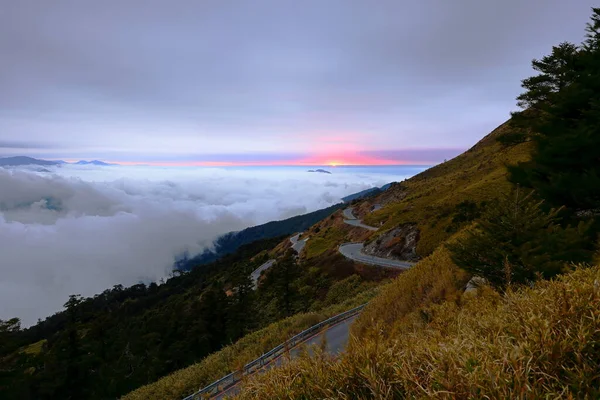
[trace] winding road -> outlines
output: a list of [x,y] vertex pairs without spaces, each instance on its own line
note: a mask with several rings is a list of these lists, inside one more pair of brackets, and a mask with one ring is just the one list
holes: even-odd
[[[357,262],[372,265],[390,268],[401,269],[407,269],[414,265],[414,262],[396,260],[373,256],[365,254],[362,251],[364,244],[362,243],[345,243],[339,246],[338,251],[347,258]],[[344,223],[374,231],[378,230],[378,228],[370,226],[364,224],[354,216],[352,207],[349,207],[343,210]],[[378,205],[380,210],[381,205]]]
[[269,268],[274,264],[276,260],[274,259],[270,259],[255,270],[251,273],[251,281],[252,279],[254,289],[258,288],[258,280],[260,277],[261,273]]
[[[326,352],[333,354],[338,354],[344,349],[348,341],[351,323],[356,319],[358,315],[353,315],[315,334],[288,351],[291,358],[297,357],[305,346],[319,345],[324,342]],[[339,246],[338,251],[347,258],[357,262],[389,268],[393,268],[405,270],[411,267],[415,263],[404,261],[400,261],[367,255],[362,252],[364,243],[345,243]],[[353,215],[352,208],[350,207],[343,210],[344,222],[350,225],[374,231],[378,230],[378,228],[370,226],[364,224]],[[238,394],[242,386],[238,383],[210,398],[219,400]],[[269,260],[252,272],[251,277],[256,288],[261,273],[271,267],[275,262],[275,260]],[[299,254],[305,246],[308,239],[299,240],[301,232],[289,238],[293,249]],[[258,372],[260,373],[281,364],[287,358],[280,356],[261,368]]]
[[375,231],[379,229],[376,227],[370,226],[362,223],[362,221],[356,218],[353,214],[353,208],[349,207],[343,210],[344,222],[345,223],[354,226],[359,227],[373,231]]
[[363,243],[346,243],[339,246],[338,251],[347,258],[357,262],[372,265],[390,268],[402,269],[405,270],[416,264],[412,262],[388,259],[369,255],[362,253]]
[[308,239],[308,238],[303,239],[299,241],[299,237],[302,233],[302,232],[295,235],[290,238],[290,242],[292,243],[292,248],[299,254],[305,246]]
[[[250,276],[253,283],[254,290],[256,290],[258,286],[258,281],[262,272],[270,268],[276,261],[275,259],[270,259],[253,271]],[[302,250],[306,244],[307,238],[299,241],[299,236],[303,233],[299,233],[289,238],[291,243],[292,243],[292,247],[294,251],[299,254]]]

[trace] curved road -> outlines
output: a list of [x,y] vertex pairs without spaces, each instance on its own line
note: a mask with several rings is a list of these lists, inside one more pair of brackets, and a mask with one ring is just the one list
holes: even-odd
[[[271,259],[266,262],[253,271],[250,276],[253,283],[254,290],[258,287],[258,280],[262,272],[270,268],[276,261],[275,259]],[[292,244],[292,248],[299,254],[304,247],[308,238],[302,240],[298,240],[301,233],[299,233],[289,238]]]
[[359,262],[366,264],[391,268],[402,269],[408,269],[416,263],[405,261],[401,261],[373,256],[362,253],[363,243],[347,243],[339,246],[339,252],[347,258]]
[[[362,252],[363,247],[363,243],[346,243],[339,246],[338,251],[347,258],[357,262],[372,265],[390,268],[403,269],[409,269],[415,262],[401,261],[368,255]],[[354,216],[352,207],[349,207],[343,210],[344,222],[347,224],[375,231],[379,229],[378,228],[370,226],[364,224]],[[380,204],[375,206],[380,208]]]
[[[354,315],[332,326],[301,343],[297,346],[290,350],[290,357],[293,358],[297,357],[305,347],[314,345],[319,346],[325,337],[326,345],[325,350],[331,354],[338,354],[343,351],[348,341],[349,336],[350,326],[359,315]],[[219,400],[238,394],[241,388],[239,383],[212,397],[212,399]],[[280,356],[264,367],[260,372],[282,364],[287,358]]]
[[255,270],[251,273],[251,281],[252,279],[254,289],[258,288],[258,280],[261,274],[261,273],[269,268],[274,264],[276,260],[274,259],[270,259]]
[[299,236],[303,233],[298,233],[290,238],[290,242],[292,243],[292,248],[299,254],[302,250],[306,244],[306,242],[308,238],[301,240],[299,240]]
[[375,231],[379,229],[375,227],[374,227],[364,224],[353,215],[353,208],[349,207],[343,210],[344,222],[345,223],[354,226],[359,227],[373,231]]

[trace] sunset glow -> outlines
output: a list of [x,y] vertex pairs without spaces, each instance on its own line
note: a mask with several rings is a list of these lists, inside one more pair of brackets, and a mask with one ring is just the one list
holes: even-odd
[[[336,167],[341,166],[373,166],[406,165],[428,165],[435,164],[437,160],[410,161],[399,159],[387,159],[363,156],[359,156],[351,158],[337,158],[333,159],[324,157],[311,157],[301,158],[294,160],[281,159],[267,160],[224,161],[204,161],[200,160],[196,161],[140,161],[118,160],[102,160],[106,162],[129,166],[140,165],[175,167],[197,166],[200,167],[230,167],[253,166],[305,166],[309,167],[322,166]],[[76,159],[67,159],[66,162],[76,162]]]

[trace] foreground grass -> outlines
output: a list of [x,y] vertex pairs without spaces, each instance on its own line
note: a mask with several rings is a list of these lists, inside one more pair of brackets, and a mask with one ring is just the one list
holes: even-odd
[[415,313],[420,313],[424,309],[434,304],[438,304],[448,301],[459,301],[470,276],[456,266],[451,260],[449,252],[445,247],[441,247],[430,256],[421,261],[417,265],[403,273],[391,283],[382,288],[378,296],[371,301],[353,326],[353,335],[362,336],[376,327],[377,330],[386,332],[393,335],[395,330],[404,327],[404,323]]
[[[482,288],[475,295],[466,294],[451,301],[433,302],[404,313],[389,309],[397,316],[376,319],[372,329],[363,329],[360,337],[353,340],[348,351],[338,361],[322,353],[312,358],[304,357],[259,376],[252,377],[239,397],[243,399],[290,398],[304,399],[321,398],[366,398],[381,399],[404,398],[498,398],[509,399],[544,398],[600,398],[600,267],[578,269],[553,281],[541,281],[533,288],[521,288],[502,295],[488,288]],[[380,296],[389,296],[402,285],[387,289]],[[408,278],[409,274],[402,274],[397,280]]]
[[153,383],[139,388],[123,397],[127,400],[156,399],[180,399],[196,391],[233,371],[240,370],[244,365],[280,344],[292,336],[313,325],[330,317],[367,302],[376,295],[378,288],[371,288],[342,303],[330,306],[318,312],[299,314],[270,325],[263,329],[248,335],[231,345],[207,357],[200,362],[191,366],[168,375]]

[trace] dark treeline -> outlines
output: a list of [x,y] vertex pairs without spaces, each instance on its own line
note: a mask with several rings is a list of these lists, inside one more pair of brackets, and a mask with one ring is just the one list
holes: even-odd
[[[261,252],[272,249],[286,237],[255,242],[216,262],[195,268],[188,272],[177,272],[163,284],[135,285],[127,288],[117,285],[92,298],[70,295],[64,310],[27,329],[20,329],[18,319],[0,322],[0,399],[105,399],[119,397],[140,386],[152,382],[169,373],[198,361],[248,333],[293,314],[328,305],[352,295],[369,285],[350,270],[333,275],[325,270],[298,264],[294,252],[290,250],[265,274],[257,291],[253,290],[249,274],[267,259],[267,255],[256,257]],[[344,296],[327,296],[332,287],[334,293],[343,292]]]
[[[233,329],[226,323],[234,309],[223,289],[223,284],[252,270],[261,260],[249,262],[249,258],[276,245],[283,238],[278,238],[254,243],[219,261],[172,277],[163,284],[140,284],[125,288],[117,285],[89,299],[73,294],[65,304],[65,311],[56,314],[27,329],[21,330],[16,319],[2,323],[0,333],[0,399],[27,399],[114,398],[174,370],[190,364],[235,339],[246,329]],[[39,346],[36,352],[22,351],[23,347],[32,344]]]
[[329,207],[309,213],[278,221],[273,221],[260,225],[247,228],[238,232],[230,232],[218,238],[215,242],[215,247],[214,251],[207,251],[194,257],[189,260],[181,260],[176,264],[176,268],[182,270],[189,270],[194,267],[212,262],[220,258],[225,255],[233,253],[241,246],[258,240],[271,238],[303,231],[332,214],[344,206],[344,203],[339,203]]

